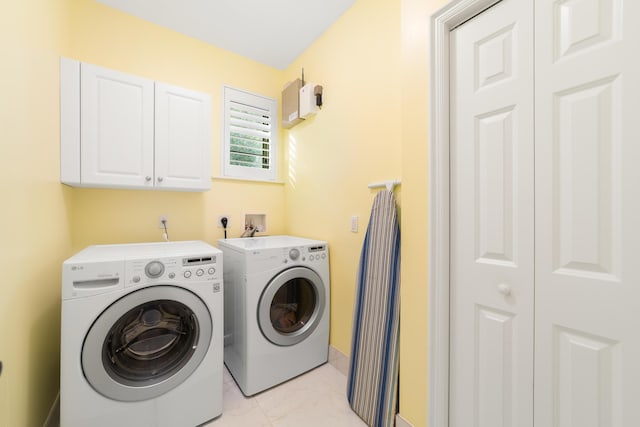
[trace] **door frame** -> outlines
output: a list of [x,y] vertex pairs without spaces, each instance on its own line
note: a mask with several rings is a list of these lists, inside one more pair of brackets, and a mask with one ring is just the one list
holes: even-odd
[[449,34],[452,29],[502,0],[453,0],[433,14],[430,19],[429,112],[429,181],[428,264],[428,324],[428,423],[429,427],[449,427],[449,320],[450,312],[449,289],[450,242],[449,179],[450,168],[449,149],[450,145],[449,134],[449,95],[450,57]]

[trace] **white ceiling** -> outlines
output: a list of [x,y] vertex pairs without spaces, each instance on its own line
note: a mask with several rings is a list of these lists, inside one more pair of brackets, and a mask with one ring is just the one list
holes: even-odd
[[104,4],[149,21],[279,69],[284,69],[289,65],[344,13],[357,0],[96,0]]

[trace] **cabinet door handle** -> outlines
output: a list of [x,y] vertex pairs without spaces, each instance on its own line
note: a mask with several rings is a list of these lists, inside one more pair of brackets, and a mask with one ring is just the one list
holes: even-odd
[[157,178],[158,182],[162,182],[163,181],[163,177],[159,177]]
[[150,176],[146,176],[145,179],[147,182],[150,182],[152,178]]

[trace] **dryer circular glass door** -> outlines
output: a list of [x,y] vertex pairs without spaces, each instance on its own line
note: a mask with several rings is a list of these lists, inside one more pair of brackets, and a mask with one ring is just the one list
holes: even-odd
[[211,342],[212,322],[210,313],[203,301],[190,291],[177,287],[160,285],[146,288],[133,292],[117,300],[101,313],[92,326],[84,340],[81,359],[84,375],[95,390],[108,398],[120,401],[139,401],[154,398],[178,386],[193,373],[205,356]]
[[318,274],[309,268],[301,267],[294,267],[281,272],[272,279],[264,289],[258,305],[258,320],[261,331],[268,340],[277,345],[286,346],[297,344],[312,334],[320,321],[324,312],[326,301],[323,281]]

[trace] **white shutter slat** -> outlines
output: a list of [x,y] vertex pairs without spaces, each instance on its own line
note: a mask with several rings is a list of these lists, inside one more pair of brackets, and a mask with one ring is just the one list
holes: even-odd
[[269,114],[265,112],[257,113],[259,114],[254,114],[243,111],[236,110],[232,108],[230,112],[231,116],[236,118],[250,122],[266,122],[264,121],[271,122],[271,118]]
[[244,122],[238,121],[231,118],[229,121],[230,126],[233,130],[237,132],[241,132],[245,131],[254,133],[260,135],[260,137],[269,137],[271,133],[270,126],[268,125],[261,125]]
[[237,112],[242,112],[258,116],[261,115],[270,115],[269,109],[257,107],[258,106],[252,106],[247,104],[229,101],[230,111]]

